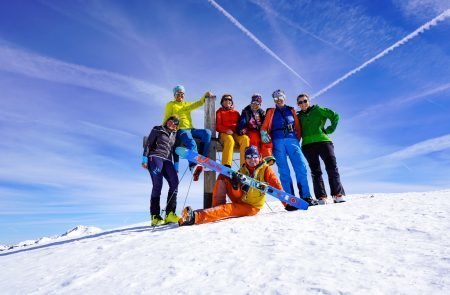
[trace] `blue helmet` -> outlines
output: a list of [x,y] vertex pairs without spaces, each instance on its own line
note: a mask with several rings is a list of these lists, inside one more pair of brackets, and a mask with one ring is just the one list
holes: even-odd
[[275,98],[282,97],[284,100],[286,96],[283,90],[277,89],[279,90],[275,90],[272,94],[272,96],[275,100]]
[[177,92],[181,92],[185,93],[185,89],[184,86],[180,85],[178,85],[173,88],[173,92],[174,96]]
[[260,156],[258,155],[260,154],[257,147],[253,145],[250,146],[245,149],[245,156],[252,155],[250,156],[256,155]]

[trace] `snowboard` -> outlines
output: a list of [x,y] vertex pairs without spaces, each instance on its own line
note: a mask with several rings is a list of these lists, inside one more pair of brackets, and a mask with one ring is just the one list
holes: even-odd
[[203,166],[206,168],[213,170],[231,179],[233,176],[233,174],[237,174],[238,178],[241,183],[249,186],[269,195],[273,196],[281,201],[286,203],[299,209],[306,210],[308,209],[308,203],[302,199],[275,188],[265,183],[259,181],[212,160],[184,147],[177,147],[175,151],[179,156],[189,161],[194,162]]

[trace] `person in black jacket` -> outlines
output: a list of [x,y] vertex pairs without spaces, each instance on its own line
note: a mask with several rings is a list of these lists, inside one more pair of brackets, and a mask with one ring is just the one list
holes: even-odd
[[261,108],[262,100],[262,96],[259,94],[253,94],[251,98],[251,103],[243,109],[239,119],[236,131],[238,135],[247,135],[250,140],[250,145],[256,146],[261,152],[263,158],[267,157],[272,155],[272,143],[266,143],[262,142],[260,134],[260,128],[265,118],[265,111]]
[[[151,131],[144,146],[144,150],[142,162],[142,167],[149,171],[153,185],[150,203],[150,208],[151,222],[152,226],[178,222],[179,217],[175,214],[177,199],[177,192],[179,181],[178,176],[172,161],[172,149],[175,143],[177,129],[179,124],[179,120],[177,116],[170,116],[163,126],[155,126]],[[167,180],[169,187],[166,209],[166,215],[164,219],[160,216],[160,197],[163,184],[163,177]]]

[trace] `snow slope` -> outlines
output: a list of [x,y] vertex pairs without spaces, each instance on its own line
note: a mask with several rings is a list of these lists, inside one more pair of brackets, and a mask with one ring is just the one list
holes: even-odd
[[35,247],[0,252],[1,277],[0,286],[2,294],[209,294],[436,294],[446,294],[450,288],[450,190],[436,192],[391,194],[378,194],[374,197],[359,195],[349,196],[347,203],[313,207],[307,211],[285,212],[277,202],[269,203],[273,212],[266,207],[258,216],[233,219],[210,224],[179,228],[175,227],[150,228],[146,223]]

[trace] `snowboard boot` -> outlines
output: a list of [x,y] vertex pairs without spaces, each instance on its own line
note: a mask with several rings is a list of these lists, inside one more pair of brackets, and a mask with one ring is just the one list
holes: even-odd
[[302,197],[300,198],[307,202],[309,206],[313,206],[318,205],[318,201],[314,199],[311,197]]
[[186,206],[182,211],[182,215],[180,219],[178,221],[179,226],[183,226],[192,225],[195,223],[195,214],[190,206]]
[[164,220],[163,219],[160,215],[151,215],[151,226],[157,226],[165,224]]
[[178,216],[173,212],[169,212],[165,217],[164,222],[167,223],[177,223],[180,217]]
[[333,196],[333,199],[334,203],[339,203],[346,202],[344,198],[343,199],[343,195],[337,194],[339,195]]
[[327,196],[322,196],[318,198],[318,204],[321,205],[326,205],[327,203]]

